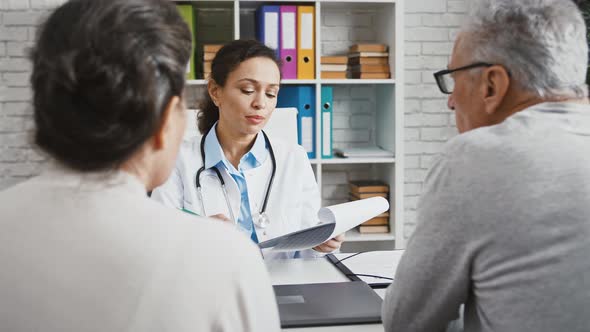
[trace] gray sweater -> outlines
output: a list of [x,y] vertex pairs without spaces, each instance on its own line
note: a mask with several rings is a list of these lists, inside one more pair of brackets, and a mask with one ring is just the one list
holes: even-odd
[[388,289],[383,308],[383,318],[386,331],[443,331],[448,322],[456,318],[459,306],[465,302],[465,331],[533,332],[554,331],[590,331],[590,106],[581,104],[543,103],[517,113],[499,125],[472,130],[449,141],[427,176],[418,210],[417,225],[398,268],[393,285]]

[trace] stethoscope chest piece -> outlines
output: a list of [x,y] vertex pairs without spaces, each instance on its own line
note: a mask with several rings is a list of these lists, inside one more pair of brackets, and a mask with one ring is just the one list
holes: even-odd
[[256,226],[257,226],[263,229],[267,228],[270,223],[270,220],[266,212],[261,212],[263,213],[256,213],[253,219]]

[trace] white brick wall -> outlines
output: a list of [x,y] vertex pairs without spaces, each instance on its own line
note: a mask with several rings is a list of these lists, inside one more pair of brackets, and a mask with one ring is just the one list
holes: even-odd
[[[406,68],[405,127],[405,165],[406,169],[405,190],[406,209],[404,218],[406,225],[406,236],[410,235],[414,227],[416,203],[421,191],[423,179],[434,155],[440,150],[446,140],[456,134],[453,115],[446,110],[446,98],[438,91],[431,73],[446,66],[452,47],[453,40],[466,10],[466,1],[438,0],[420,0],[416,1],[406,1],[405,62]],[[27,83],[30,72],[30,65],[25,57],[34,37],[36,22],[63,0],[0,0],[0,190],[35,175],[46,161],[31,148],[32,113],[29,104],[32,97]],[[375,89],[370,87],[337,86],[334,91],[334,127],[335,147],[370,143],[375,141]],[[332,10],[322,16],[322,54],[344,54],[352,42],[374,42],[376,13],[369,10]],[[331,166],[324,166],[323,175],[325,204],[346,199],[345,181],[361,177],[372,169],[368,166]],[[202,94],[202,88],[198,88],[189,95],[189,104]]]
[[36,23],[47,13],[47,7],[52,7],[56,5],[57,1],[0,0],[0,190],[15,184],[39,173],[42,167],[46,162],[45,158],[35,151],[31,144],[33,124],[32,113],[30,105],[31,93],[28,82],[31,69],[31,65],[27,58],[28,50],[33,43]]
[[404,220],[406,237],[410,236],[415,226],[416,210],[416,204],[422,189],[423,180],[435,154],[439,152],[446,141],[457,133],[453,114],[447,110],[446,99],[439,91],[431,73],[446,67],[457,31],[465,16],[466,8],[466,1],[437,0],[406,1],[406,52],[405,62],[406,66],[405,154],[405,211]]

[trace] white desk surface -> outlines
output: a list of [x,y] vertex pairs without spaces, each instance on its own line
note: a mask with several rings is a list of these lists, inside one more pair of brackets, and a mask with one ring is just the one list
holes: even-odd
[[[316,259],[303,259],[273,260],[266,262],[270,277],[273,285],[290,284],[315,283],[342,282],[350,281],[347,277],[342,274],[336,267],[325,258],[320,258]],[[348,325],[321,327],[299,328],[291,328],[281,330],[287,332],[378,332],[383,332],[383,328],[382,324],[363,324],[361,325]],[[376,289],[377,294],[383,298],[385,294],[386,289]]]

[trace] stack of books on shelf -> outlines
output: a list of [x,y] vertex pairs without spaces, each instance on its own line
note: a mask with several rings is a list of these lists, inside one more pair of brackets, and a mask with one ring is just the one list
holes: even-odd
[[351,78],[364,79],[386,79],[390,78],[389,55],[388,46],[384,44],[354,44],[349,48],[348,61],[348,69]]
[[[385,182],[374,180],[358,180],[358,181],[349,181],[349,197],[351,201],[373,197],[383,197],[388,199],[389,191],[389,187]],[[390,233],[389,221],[390,213],[389,210],[369,220],[358,226],[358,230],[361,234],[378,233]]]
[[204,79],[208,79],[211,72],[211,67],[212,61],[216,54],[223,45],[219,44],[204,44],[203,47],[203,69]]
[[347,79],[347,62],[348,60],[346,56],[321,56],[321,79]]

